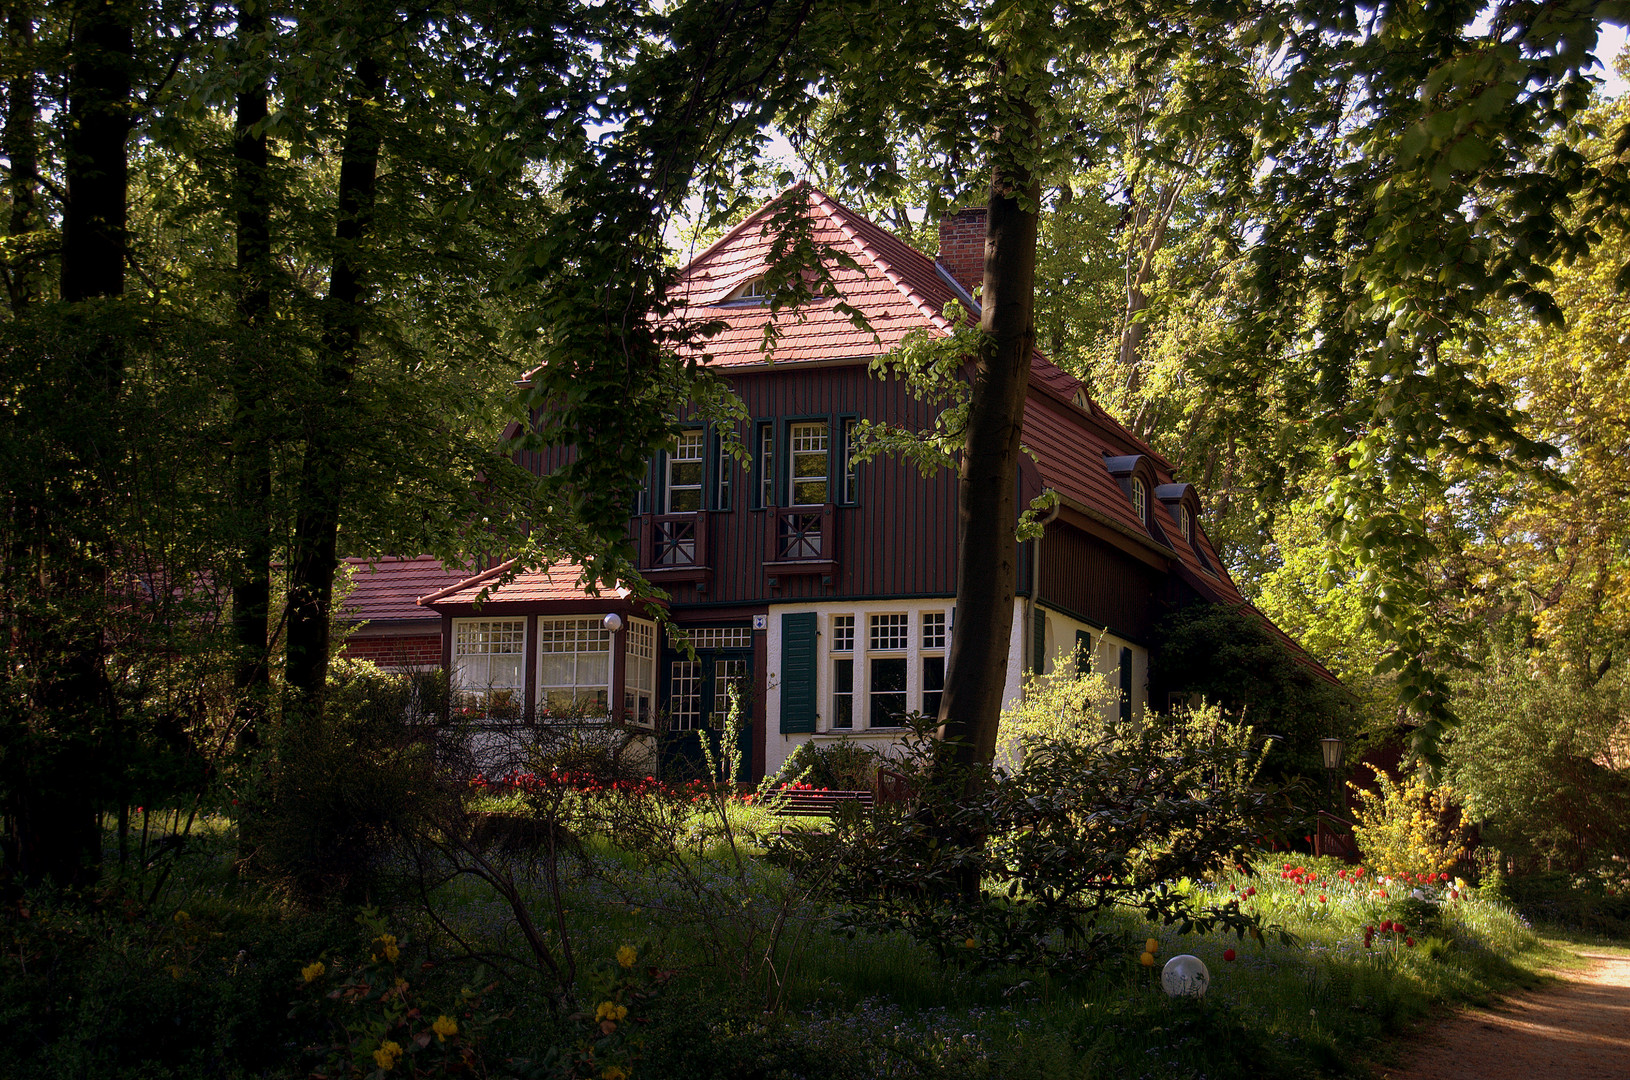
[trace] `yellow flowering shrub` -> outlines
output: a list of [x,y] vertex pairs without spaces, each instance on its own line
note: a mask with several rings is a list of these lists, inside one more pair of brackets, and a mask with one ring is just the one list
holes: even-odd
[[1371,791],[1352,786],[1355,796],[1353,809],[1355,837],[1366,863],[1381,873],[1391,876],[1433,874],[1453,867],[1460,845],[1456,832],[1445,824],[1452,811],[1452,792],[1446,785],[1431,789],[1414,776],[1399,783],[1372,765],[1379,790]]

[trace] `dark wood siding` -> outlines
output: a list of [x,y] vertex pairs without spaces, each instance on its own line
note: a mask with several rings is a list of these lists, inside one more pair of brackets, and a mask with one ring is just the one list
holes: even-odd
[[1146,641],[1162,608],[1156,601],[1165,598],[1168,576],[1063,522],[1055,522],[1048,526],[1041,549],[1040,602],[1109,628],[1118,635],[1140,642]]

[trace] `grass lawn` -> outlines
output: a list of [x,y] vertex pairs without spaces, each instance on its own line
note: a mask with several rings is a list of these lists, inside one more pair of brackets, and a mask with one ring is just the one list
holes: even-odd
[[[434,921],[403,879],[389,877],[371,899],[400,944],[401,958],[372,967],[410,984],[399,998],[431,1016],[464,1017],[456,1043],[477,1037],[490,1075],[572,1076],[698,1078],[972,1077],[1356,1077],[1390,1037],[1446,1005],[1477,1002],[1541,979],[1541,970],[1567,962],[1566,942],[1541,940],[1507,906],[1472,893],[1419,900],[1393,883],[1342,880],[1337,862],[1292,860],[1304,873],[1287,878],[1286,860],[1263,858],[1249,871],[1178,887],[1237,897],[1293,937],[1290,942],[1186,935],[1115,915],[1108,924],[1125,948],[1102,967],[1067,982],[1004,971],[976,974],[946,966],[901,935],[835,934],[823,908],[803,901],[787,905],[797,933],[784,938],[775,962],[785,989],[780,1010],[766,1013],[762,988],[739,974],[753,958],[744,930],[788,893],[781,869],[750,860],[746,896],[718,864],[693,885],[651,873],[601,847],[602,875],[566,884],[566,933],[581,963],[584,1012],[551,1009],[538,981],[495,957],[525,955],[508,908],[479,882],[460,878],[431,894]],[[154,874],[118,876],[91,905],[66,905],[35,896],[5,921],[0,976],[0,1075],[130,1077],[304,1077],[323,1060],[304,1049],[331,1044],[338,1029],[317,1022],[314,1005],[347,1022],[354,1075],[413,1076],[406,1058],[383,1070],[371,1056],[383,1037],[370,1028],[391,1002],[344,1005],[322,996],[368,962],[379,931],[358,926],[355,907],[303,912],[232,874],[235,833],[217,817],[159,886]],[[1201,1001],[1169,998],[1159,987],[1160,964],[1180,952],[1200,957],[1211,970],[1211,989]],[[589,1016],[599,998],[628,1004],[614,1046],[586,1065],[601,1020]],[[623,971],[614,957],[629,944],[638,948],[638,963]],[[1155,966],[1138,961],[1149,936],[1160,943]],[[485,965],[459,956],[458,938],[490,959]],[[1366,947],[1364,927],[1401,922],[1402,932],[1377,931]],[[306,984],[300,972],[320,959],[326,973]],[[631,979],[652,992],[648,998],[623,993]],[[448,1050],[431,1038],[426,1055]]]

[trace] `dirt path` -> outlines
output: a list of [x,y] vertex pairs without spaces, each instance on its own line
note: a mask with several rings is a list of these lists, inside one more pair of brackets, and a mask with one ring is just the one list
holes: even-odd
[[1630,1080],[1630,958],[1583,950],[1577,955],[1595,962],[1590,970],[1560,973],[1561,984],[1512,997],[1493,1010],[1462,1014],[1438,1026],[1407,1051],[1407,1060],[1398,1067],[1377,1070],[1387,1080]]

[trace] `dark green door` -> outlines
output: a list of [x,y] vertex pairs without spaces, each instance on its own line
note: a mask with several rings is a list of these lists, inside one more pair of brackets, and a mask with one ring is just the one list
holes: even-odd
[[730,632],[719,634],[704,630],[694,632],[694,639],[712,647],[696,648],[694,660],[688,653],[671,648],[664,651],[661,694],[667,721],[660,747],[664,777],[670,779],[704,775],[706,764],[700,740],[707,738],[718,756],[718,741],[727,723],[731,688],[736,687],[742,721],[735,780],[751,780],[753,695],[751,630],[742,633]]

